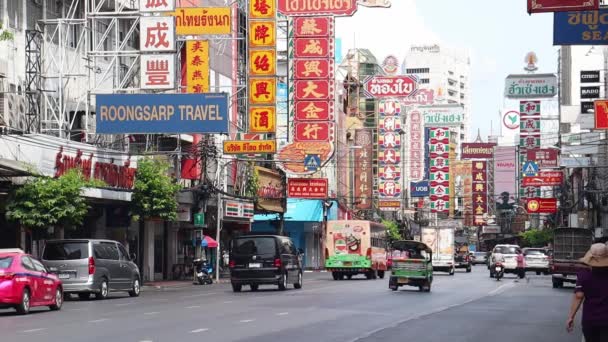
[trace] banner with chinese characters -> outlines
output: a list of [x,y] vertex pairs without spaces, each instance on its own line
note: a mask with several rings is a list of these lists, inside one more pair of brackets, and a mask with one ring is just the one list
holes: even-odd
[[431,213],[442,213],[449,214],[450,206],[450,191],[449,187],[450,167],[449,163],[450,133],[449,128],[445,127],[434,127],[429,129],[430,175],[430,187]]
[[[422,115],[417,109],[409,113],[407,126],[409,134],[407,135],[409,138],[408,150],[409,158],[405,159],[409,161],[409,177],[410,181],[420,181],[424,179],[424,149],[423,145],[424,135],[422,119]],[[384,125],[387,124],[385,119]]]
[[353,202],[358,210],[367,210],[372,209],[373,179],[372,159],[373,153],[373,136],[371,130],[361,129],[355,130],[355,145],[361,148],[353,149],[354,157],[354,162],[350,169],[354,171],[354,195]]
[[187,93],[205,93],[209,92],[210,86],[209,73],[210,75],[209,50],[209,41],[205,40],[190,40],[186,42],[186,71]]
[[487,161],[472,161],[472,183],[473,187],[472,192],[472,200],[474,216],[474,226],[481,226],[485,225],[484,214],[488,214],[488,195],[487,188],[488,184],[487,179]]
[[175,59],[175,19],[171,16],[156,16],[160,12],[165,12],[175,10],[175,1],[153,2],[144,2],[141,0],[142,11],[147,14],[140,18],[140,49],[142,53],[140,60],[140,88],[144,90],[159,90],[174,89],[176,76]]
[[[526,163],[528,155],[528,150],[533,150],[541,148],[541,125],[541,102],[537,100],[535,101],[520,101],[520,132],[519,165],[523,165]],[[526,186],[521,182],[519,198],[540,197],[540,188],[530,186]]]
[[459,210],[464,218],[464,224],[468,226],[474,225],[473,224],[472,188],[473,190],[472,179],[472,161],[468,160],[456,160],[450,167],[450,178],[453,184],[453,190],[451,198],[455,200],[462,197],[462,203],[458,203],[454,202],[454,211]]
[[377,138],[379,170],[377,178],[378,188],[378,209],[385,211],[392,211],[401,209],[401,205],[395,207],[394,202],[401,202],[402,198],[401,157],[401,120],[402,110],[400,102],[396,100],[383,100],[379,102],[378,113],[378,133]]
[[248,56],[248,97],[249,101],[248,112],[248,133],[276,134],[277,119],[276,98],[277,89],[276,66],[276,46],[277,42],[276,19],[276,5],[275,1],[262,0],[249,2],[249,13],[247,43],[249,49]]

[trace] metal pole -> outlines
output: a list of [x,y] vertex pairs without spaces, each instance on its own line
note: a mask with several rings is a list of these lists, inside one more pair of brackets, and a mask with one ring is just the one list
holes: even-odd
[[[222,201],[222,193],[218,191],[217,196],[217,205],[216,228],[216,241],[218,245],[216,251],[215,269],[216,277],[216,282],[219,282],[220,276],[220,262],[221,240],[220,236],[221,228]],[[222,192],[224,189],[224,183],[220,184],[221,175],[224,169],[227,164],[221,166],[221,160],[218,160],[218,165],[217,178],[216,183]]]

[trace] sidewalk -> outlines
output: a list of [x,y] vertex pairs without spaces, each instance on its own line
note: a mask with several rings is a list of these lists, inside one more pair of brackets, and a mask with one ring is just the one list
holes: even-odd
[[[142,287],[142,291],[158,290],[162,291],[164,290],[168,290],[184,288],[198,286],[202,286],[197,283],[191,280],[185,280],[181,281],[157,281],[145,282]],[[220,278],[219,284],[226,284],[230,283],[230,278]],[[214,280],[213,285],[218,283]],[[204,286],[209,286],[208,284]]]

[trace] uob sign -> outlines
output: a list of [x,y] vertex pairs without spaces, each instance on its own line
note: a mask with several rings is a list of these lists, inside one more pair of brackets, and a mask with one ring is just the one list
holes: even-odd
[[412,197],[425,197],[429,196],[430,190],[428,181],[421,181],[419,182],[411,182],[410,187],[411,198]]

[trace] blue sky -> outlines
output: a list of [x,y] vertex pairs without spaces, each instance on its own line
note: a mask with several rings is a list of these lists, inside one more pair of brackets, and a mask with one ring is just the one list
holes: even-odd
[[499,124],[498,110],[515,108],[504,108],[503,94],[505,77],[511,73],[523,73],[525,55],[530,51],[537,52],[539,72],[557,72],[557,48],[552,45],[553,14],[527,15],[525,0],[392,0],[392,8],[361,8],[350,18],[341,18],[337,19],[336,36],[341,38],[343,52],[352,47],[369,48],[381,61],[387,54],[394,54],[402,59],[410,45],[439,43],[444,46],[468,49],[471,57],[472,86],[471,91],[472,111],[471,130],[468,134],[475,136],[479,127],[484,137],[490,133],[490,120],[494,121],[493,125],[495,133]]

